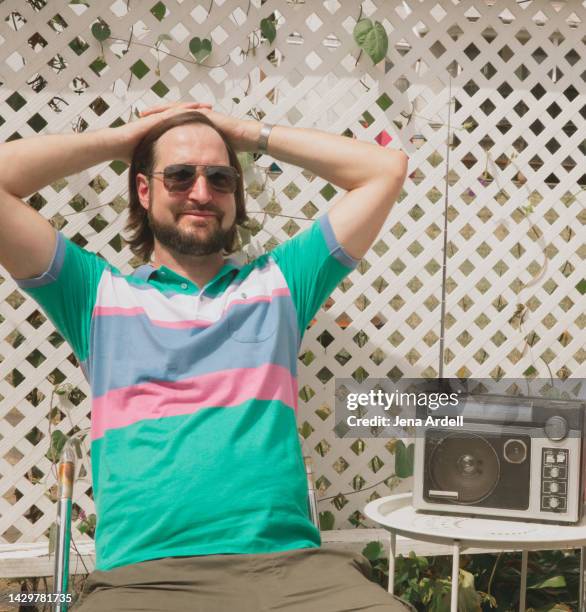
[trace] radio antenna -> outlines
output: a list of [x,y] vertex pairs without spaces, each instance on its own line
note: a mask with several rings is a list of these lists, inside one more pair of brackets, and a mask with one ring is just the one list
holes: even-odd
[[442,282],[441,311],[440,345],[439,346],[439,380],[443,379],[444,361],[446,298],[447,252],[448,211],[449,173],[449,169],[451,130],[452,89],[451,76],[448,72],[449,80],[449,96],[448,107],[447,140],[445,190],[444,219],[443,238]]

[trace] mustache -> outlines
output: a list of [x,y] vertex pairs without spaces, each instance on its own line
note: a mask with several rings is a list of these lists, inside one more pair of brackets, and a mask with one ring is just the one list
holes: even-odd
[[216,217],[221,218],[224,216],[221,210],[213,205],[207,205],[204,207],[189,207],[183,208],[180,212],[181,214],[194,213],[213,213]]

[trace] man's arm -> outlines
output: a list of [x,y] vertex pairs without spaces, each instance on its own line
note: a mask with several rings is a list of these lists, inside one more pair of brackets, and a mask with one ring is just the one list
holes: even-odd
[[[400,192],[406,175],[408,158],[402,151],[385,149],[379,146],[313,129],[297,128],[275,125],[271,132],[268,144],[268,153],[277,159],[303,168],[348,191],[331,208],[328,214],[335,236],[348,254],[357,259],[363,257],[375,240]],[[248,120],[245,125],[245,139],[249,144],[250,150],[255,150],[262,124]]]
[[21,200],[64,176],[69,176],[105,161],[111,160],[115,151],[104,130],[79,134],[43,135],[0,144],[0,262],[14,278],[23,279],[38,276],[48,268],[55,250],[56,231],[45,218]]

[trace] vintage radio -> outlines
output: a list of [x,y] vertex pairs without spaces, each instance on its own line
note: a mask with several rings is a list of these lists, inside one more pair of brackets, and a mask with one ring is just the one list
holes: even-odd
[[418,416],[424,417],[417,423],[429,423],[418,428],[415,444],[415,461],[413,505],[419,510],[529,519],[570,523],[579,521],[582,517],[584,468],[584,415],[586,404],[582,401],[493,395],[471,395],[460,398],[457,407],[449,406],[431,410],[423,408]]

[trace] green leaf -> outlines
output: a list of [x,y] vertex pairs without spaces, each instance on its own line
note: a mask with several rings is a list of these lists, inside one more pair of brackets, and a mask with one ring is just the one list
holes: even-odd
[[51,439],[51,443],[49,451],[45,455],[48,459],[54,463],[57,463],[59,460],[61,452],[67,440],[67,438],[63,432],[59,430],[52,431]]
[[56,545],[57,533],[57,524],[53,521],[49,530],[49,558],[55,550]]
[[376,21],[374,23],[369,19],[362,19],[356,23],[353,33],[353,37],[356,42],[369,56],[375,64],[381,61],[386,55],[388,48],[388,37],[384,28],[380,22]]
[[474,575],[467,571],[460,569],[459,577],[458,608],[464,610],[471,612],[481,611],[481,599],[475,588],[474,581]]
[[162,34],[158,36],[155,43],[155,46],[158,46],[161,42],[171,40],[173,40],[171,36],[167,34]]
[[319,518],[320,530],[325,531],[334,529],[335,518],[332,512],[329,511],[319,512]]
[[202,46],[201,40],[199,37],[195,37],[190,40],[189,45],[190,52],[194,55],[200,51]]
[[211,52],[212,46],[211,40],[207,39],[201,40],[199,37],[195,37],[190,40],[189,44],[189,48],[192,55],[193,55],[197,62],[201,62],[209,56]]
[[69,5],[74,5],[79,4],[84,5],[88,7],[90,6],[88,2],[85,0],[70,0],[69,3]]
[[369,561],[374,561],[378,559],[381,555],[383,548],[380,542],[376,541],[372,541],[374,542],[369,542],[363,550],[362,553]]
[[96,525],[96,514],[91,514],[78,525],[78,529],[81,533],[90,535],[90,537],[94,533]]
[[260,21],[260,27],[262,35],[271,43],[275,40],[276,36],[276,29],[273,21],[265,18]]
[[576,286],[577,291],[582,295],[584,295],[586,292],[586,279],[582,279]]
[[72,392],[74,388],[72,384],[70,383],[65,383],[55,387],[54,392],[57,395],[68,395]]
[[406,478],[413,475],[414,461],[414,452],[415,448],[413,442],[406,448],[403,441],[399,440],[396,445],[395,452],[395,472],[398,477],[402,478]]
[[420,571],[424,571],[428,569],[429,565],[429,563],[426,557],[416,557],[416,561],[418,568]]
[[546,579],[533,585],[526,587],[529,589],[560,588],[567,587],[564,576],[558,575]]
[[97,40],[101,42],[107,39],[111,35],[111,31],[108,25],[104,22],[100,21],[93,24],[91,28],[91,33]]

